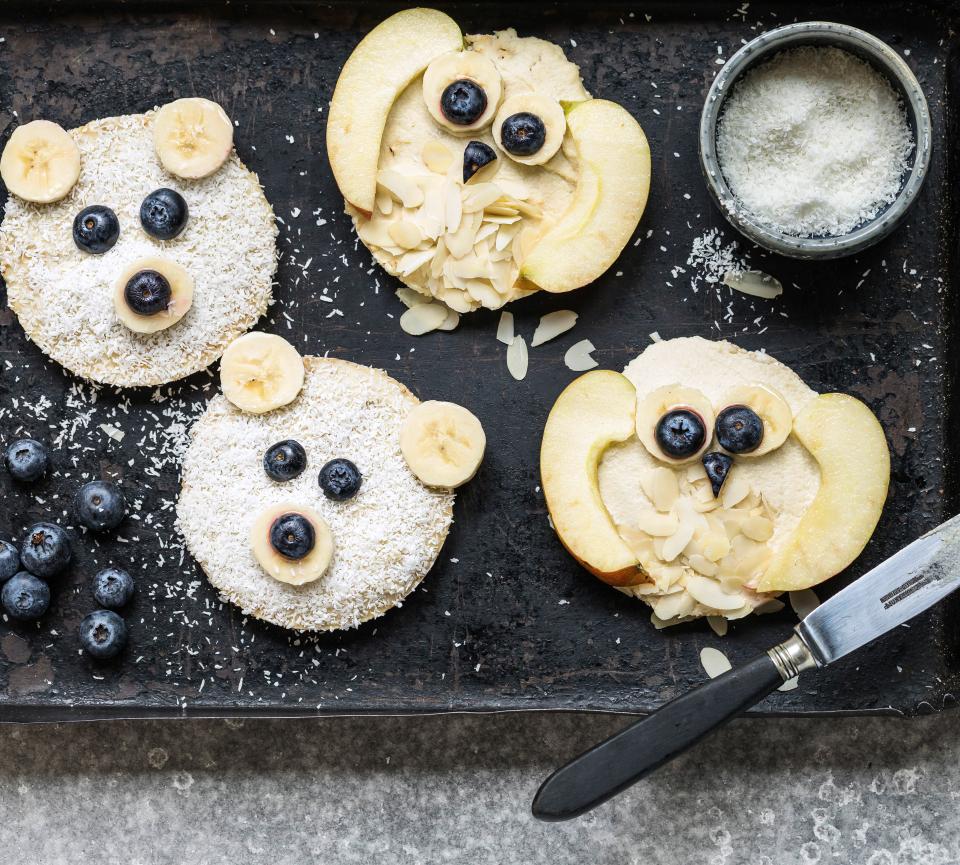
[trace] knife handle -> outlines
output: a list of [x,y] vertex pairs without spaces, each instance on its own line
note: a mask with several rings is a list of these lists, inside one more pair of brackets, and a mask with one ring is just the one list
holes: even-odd
[[576,817],[601,804],[691,747],[724,723],[748,709],[772,692],[787,679],[780,656],[775,659],[775,653],[799,638],[794,637],[781,646],[717,677],[666,704],[658,710],[582,754],[555,772],[542,784],[533,801],[532,814],[541,820],[558,821]]

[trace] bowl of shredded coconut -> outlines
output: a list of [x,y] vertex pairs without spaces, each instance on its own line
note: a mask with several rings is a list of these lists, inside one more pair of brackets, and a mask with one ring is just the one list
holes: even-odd
[[885,43],[860,29],[829,22],[803,22],[774,29],[745,44],[725,65],[712,84],[700,119],[700,160],[710,192],[729,221],[750,240],[774,252],[796,258],[825,259],[854,254],[886,237],[904,218],[923,184],[929,164],[932,132],[928,106],[917,79],[902,58]]

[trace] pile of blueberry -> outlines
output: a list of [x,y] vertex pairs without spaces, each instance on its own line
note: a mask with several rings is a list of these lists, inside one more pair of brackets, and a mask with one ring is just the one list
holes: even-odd
[[[50,602],[49,579],[62,573],[72,561],[72,548],[69,536],[60,526],[42,521],[30,527],[19,547],[7,541],[0,542],[0,604],[11,618],[20,621],[35,621],[46,613]],[[85,616],[79,627],[80,642],[89,655],[98,659],[110,658],[118,654],[127,643],[127,628],[123,618],[114,611],[124,607],[131,599],[135,586],[130,574],[119,568],[109,567],[96,574],[92,584],[94,598],[101,608]],[[115,529],[126,516],[126,501],[118,485],[104,481],[93,481],[83,485],[75,495],[74,508],[78,521],[89,530],[99,533]],[[10,476],[20,483],[33,483],[45,475],[50,463],[48,449],[36,439],[19,439],[8,446],[4,457]]]

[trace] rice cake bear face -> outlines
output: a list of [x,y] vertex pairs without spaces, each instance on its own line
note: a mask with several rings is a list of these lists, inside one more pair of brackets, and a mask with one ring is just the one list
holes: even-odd
[[232,122],[214,102],[187,98],[146,113],[100,119],[68,132],[43,120],[19,126],[5,148],[0,169],[10,192],[0,233],[0,264],[7,286],[9,303],[30,338],[53,359],[77,375],[98,382],[120,386],[160,385],[197,372],[216,360],[231,341],[253,325],[270,304],[276,263],[274,215],[256,176],[244,166],[232,147]]
[[613,102],[592,98],[582,84],[579,70],[555,44],[508,29],[493,34],[464,36],[450,16],[433,9],[410,9],[390,17],[364,38],[345,64],[332,99],[327,127],[327,148],[331,166],[361,240],[386,270],[423,296],[461,314],[481,307],[494,308],[538,290],[565,292],[593,282],[614,262],[634,231],[646,204],[650,173],[650,151],[642,129],[627,110]]
[[353,627],[398,605],[417,586],[435,562],[452,521],[453,489],[473,476],[484,454],[485,436],[477,418],[454,403],[420,402],[407,388],[380,370],[332,358],[300,357],[291,345],[278,336],[252,331],[227,349],[220,366],[223,395],[215,397],[193,429],[183,468],[181,493],[177,506],[178,524],[190,550],[221,595],[249,614],[280,626],[302,630],[332,630]]

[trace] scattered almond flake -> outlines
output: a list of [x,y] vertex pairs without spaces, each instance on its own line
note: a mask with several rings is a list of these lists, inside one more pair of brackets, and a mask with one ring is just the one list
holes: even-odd
[[400,326],[403,331],[414,336],[420,336],[437,329],[447,321],[447,307],[439,303],[428,303],[408,308],[400,318]]
[[710,678],[715,678],[732,669],[732,664],[724,653],[719,650],[712,647],[704,647],[700,652],[700,661],[703,668]]
[[536,347],[545,343],[573,328],[577,322],[578,314],[570,310],[558,310],[542,316],[532,338],[531,347]]
[[723,275],[722,282],[729,287],[744,294],[765,299],[772,299],[782,295],[783,287],[779,280],[761,271],[755,270],[742,270],[730,269]]
[[410,308],[432,302],[430,298],[412,289],[406,287],[402,287],[395,292],[395,294],[407,308]]
[[771,614],[779,612],[785,608],[785,604],[777,598],[771,598],[756,608],[754,611],[756,615],[760,615]]
[[564,362],[567,367],[573,371],[578,372],[588,370],[598,366],[598,362],[590,355],[596,349],[589,339],[585,339],[576,343],[567,350],[564,356]]
[[508,369],[513,378],[519,381],[524,379],[527,373],[528,365],[528,352],[526,343],[522,336],[516,334],[512,339],[507,349],[506,358]]
[[707,621],[712,630],[719,636],[722,637],[726,635],[728,631],[728,621],[726,618],[718,616],[708,616]]
[[98,426],[107,436],[116,441],[120,442],[124,438],[125,432],[110,424],[103,423]]
[[514,337],[514,317],[512,313],[508,311],[502,311],[500,317],[497,330],[496,339],[507,346],[511,345]]
[[803,589],[805,590],[791,591],[789,594],[790,605],[800,620],[802,620],[817,608],[821,603],[815,592],[811,589]]
[[793,677],[782,684],[777,690],[783,692],[791,691],[797,688],[799,683],[799,677]]
[[448,308],[446,319],[437,329],[444,331],[454,331],[459,324],[460,320],[460,314],[454,310]]

